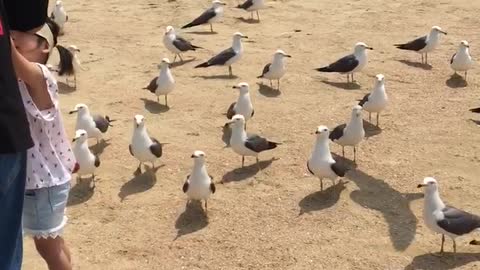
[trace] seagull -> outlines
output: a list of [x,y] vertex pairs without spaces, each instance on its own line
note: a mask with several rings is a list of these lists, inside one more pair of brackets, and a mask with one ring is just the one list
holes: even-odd
[[168,58],[163,58],[161,62],[158,66],[160,72],[159,76],[153,78],[148,86],[143,88],[148,90],[153,93],[157,96],[157,102],[159,102],[159,96],[164,94],[165,100],[165,106],[167,106],[168,108],[167,95],[172,92],[175,86],[175,81],[172,75],[169,67],[171,63]]
[[102,133],[107,133],[108,127],[112,127],[111,122],[116,121],[111,119],[107,116],[104,117],[100,115],[91,115],[89,111],[88,106],[84,104],[77,104],[74,110],[70,111],[69,114],[77,113],[76,127],[74,128],[77,130],[81,129],[86,131],[88,135],[88,138],[96,138],[98,144],[100,139],[102,139]]
[[286,54],[285,52],[279,49],[274,54],[272,63],[268,63],[264,68],[261,75],[256,78],[264,78],[270,80],[270,86],[273,87],[272,84],[272,80],[277,80],[278,84],[278,91],[280,88],[280,78],[282,78],[286,72],[284,60],[285,57],[291,58],[291,55]]
[[322,72],[335,72],[343,74],[347,74],[347,82],[349,82],[349,76],[351,73],[352,82],[354,82],[353,74],[362,70],[366,65],[368,60],[366,50],[373,50],[373,48],[369,46],[362,42],[357,42],[354,48],[353,54],[348,55],[341,58],[335,62],[329,65],[324,67],[318,68],[315,70]]
[[379,127],[379,116],[380,112],[384,110],[388,102],[388,98],[385,89],[385,78],[383,74],[377,74],[373,90],[371,93],[365,95],[358,105],[362,106],[364,110],[369,113],[369,121],[371,121],[371,113],[377,113],[377,121],[376,126]]
[[257,15],[258,21],[260,21],[258,10],[266,8],[265,7],[264,0],[247,0],[243,3],[238,5],[237,8],[242,9],[243,9],[246,11],[251,12],[251,19],[253,19],[253,12],[255,11]]
[[148,135],[145,125],[144,116],[140,115],[135,115],[134,120],[134,129],[131,143],[129,146],[129,150],[130,154],[136,158],[140,163],[136,171],[141,172],[141,167],[142,163],[147,162],[151,162],[152,168],[156,167],[154,161],[162,156],[162,144],[156,139]]
[[[442,30],[439,26],[432,26],[430,33],[424,36],[418,38],[412,41],[402,44],[395,44],[394,46],[398,48],[404,50],[414,51],[421,54],[422,58],[422,64],[428,64],[428,53],[433,51],[439,43],[439,38],[440,38],[439,34],[447,35],[447,33]],[[423,58],[425,54],[425,59]]]
[[316,136],[316,140],[314,148],[310,158],[307,162],[307,169],[312,175],[317,176],[320,180],[321,190],[323,190],[323,178],[330,178],[335,186],[335,180],[339,177],[344,177],[348,169],[335,161],[332,156],[330,151],[329,144],[329,129],[325,126],[319,126],[315,132]]
[[226,4],[218,0],[214,0],[211,7],[205,11],[198,17],[191,22],[183,26],[182,29],[188,28],[200,25],[206,24],[210,24],[210,29],[213,34],[213,30],[212,23],[217,22],[223,15],[224,11],[222,6],[226,5]]
[[50,17],[59,27],[60,29],[60,34],[64,34],[64,26],[65,24],[68,20],[68,16],[63,6],[63,5],[62,1],[56,1],[56,3],[54,9],[51,14]]
[[74,87],[76,90],[76,81],[77,83],[76,74],[77,72],[82,69],[81,63],[77,55],[80,51],[76,45],[70,45],[66,48],[60,45],[56,45],[57,51],[58,49],[60,61],[58,65],[58,70],[56,70],[59,76],[66,76],[66,82],[69,86],[69,77],[72,76],[74,77]]
[[249,120],[254,114],[254,109],[250,98],[249,87],[248,83],[243,82],[231,88],[239,90],[239,95],[237,101],[231,104],[227,112],[227,118],[232,119],[236,114],[241,115],[245,118],[245,122]]
[[213,182],[213,177],[208,174],[207,169],[205,163],[205,153],[201,151],[195,151],[190,157],[194,159],[194,163],[191,174],[187,176],[187,178],[183,186],[183,192],[187,194],[189,200],[205,200],[205,211],[208,212],[207,203],[208,199],[211,194],[215,193],[216,189],[215,185]]
[[166,29],[163,39],[164,46],[171,52],[175,54],[173,61],[174,63],[175,61],[177,56],[179,56],[181,62],[183,62],[181,55],[182,52],[193,51],[197,49],[202,49],[201,47],[193,45],[188,41],[181,37],[177,35],[173,27],[171,26],[167,26]]
[[480,228],[480,217],[450,206],[444,204],[440,197],[438,189],[438,183],[433,177],[425,177],[423,183],[418,185],[418,188],[424,188],[424,209],[423,214],[425,223],[428,228],[436,233],[442,234],[441,248],[440,253],[443,253],[444,249],[445,235],[449,236],[452,240],[454,253],[456,253],[456,245],[455,238],[472,232]]
[[339,125],[333,129],[329,136],[332,141],[342,146],[342,156],[345,157],[344,148],[346,146],[353,146],[354,152],[354,162],[356,162],[356,146],[363,140],[365,136],[365,132],[363,127],[362,112],[362,107],[359,105],[354,105],[351,115],[351,121],[347,124],[343,124]]
[[235,63],[240,60],[243,54],[243,47],[241,41],[242,38],[248,38],[248,37],[239,32],[235,32],[233,36],[233,42],[231,47],[221,52],[207,61],[199,65],[195,66],[195,68],[204,68],[217,65],[225,66],[229,66],[229,75],[233,77],[232,69],[231,65]]
[[99,158],[92,153],[89,148],[87,142],[88,136],[86,131],[82,129],[78,129],[75,136],[73,140],[74,144],[73,151],[78,167],[76,165],[75,171],[77,175],[79,181],[83,175],[91,175],[92,179],[93,189],[95,186],[95,170],[100,166],[100,162]]
[[232,134],[230,140],[230,145],[234,152],[242,156],[242,169],[244,166],[244,162],[245,156],[256,156],[256,163],[260,172],[261,169],[259,162],[258,154],[264,151],[276,148],[280,143],[273,142],[266,139],[258,135],[254,134],[247,134],[244,128],[245,124],[245,120],[244,116],[240,115],[235,115],[229,123],[232,125]]
[[462,40],[457,51],[452,57],[450,61],[450,66],[454,71],[456,75],[457,71],[461,71],[465,72],[465,81],[467,78],[467,71],[472,67],[473,63],[473,61],[470,55],[469,50],[469,44],[466,40]]

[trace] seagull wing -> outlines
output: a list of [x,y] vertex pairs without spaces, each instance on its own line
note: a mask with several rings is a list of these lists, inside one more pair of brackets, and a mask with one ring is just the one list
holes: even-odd
[[348,167],[347,167],[336,161],[335,163],[331,164],[331,168],[335,173],[336,175],[340,177],[344,177],[347,171],[349,170]]
[[253,151],[258,153],[267,150],[273,149],[277,147],[278,143],[272,142],[258,135],[254,134],[248,136],[246,141],[245,143],[245,147]]
[[104,117],[99,115],[94,115],[92,116],[94,123],[95,121],[96,128],[97,128],[103,133],[105,133],[107,131],[110,124],[108,120]]
[[162,145],[156,139],[151,137],[152,142],[153,142],[151,146],[149,147],[152,154],[158,158],[160,158],[162,155]]
[[337,140],[343,136],[343,132],[346,126],[346,124],[341,124],[334,128],[334,129],[330,134],[329,136],[330,140],[334,141]]
[[264,66],[264,67],[261,75],[256,78],[261,78],[269,71],[271,64],[272,63],[269,63]]
[[210,19],[214,18],[216,16],[215,9],[212,7],[203,12],[201,15],[188,24],[182,27],[182,29],[204,24],[208,23]]
[[362,100],[361,99],[358,105],[363,106],[369,99],[370,93],[369,93],[365,95]]
[[144,89],[146,89],[153,93],[155,93],[156,90],[158,86],[157,84],[158,76],[154,78],[153,78],[147,87],[144,87]]
[[246,10],[252,6],[253,6],[253,0],[248,0],[246,1],[240,5],[237,6],[237,8],[240,8]]
[[427,45],[426,40],[427,40],[427,36],[423,36],[416,39],[406,43],[402,44],[397,44],[393,45],[400,49],[405,50],[418,51],[422,49]]
[[217,55],[213,57],[207,61],[208,65],[208,66],[217,65],[223,65],[229,60],[236,55],[236,52],[232,49],[234,48],[229,48],[221,52]]
[[[336,62],[332,63],[327,67],[328,71],[341,73],[345,73],[350,72],[356,68],[359,63],[359,62],[353,54],[352,54],[345,56],[336,61]],[[323,70],[318,70],[321,71]]]
[[480,228],[480,217],[450,206],[446,206],[442,211],[444,215],[444,219],[437,221],[438,226],[439,226],[446,231],[452,233],[456,235],[461,235],[469,233],[478,228]]
[[454,53],[451,58],[450,60],[450,64],[452,64],[456,55],[456,53]]
[[175,40],[173,41],[173,45],[178,49],[183,52],[190,50],[195,50],[195,48],[190,42],[186,40],[181,37],[177,36]]
[[232,117],[236,114],[234,108],[236,104],[236,102],[232,103],[229,107],[227,111],[227,117],[228,119],[232,119]]

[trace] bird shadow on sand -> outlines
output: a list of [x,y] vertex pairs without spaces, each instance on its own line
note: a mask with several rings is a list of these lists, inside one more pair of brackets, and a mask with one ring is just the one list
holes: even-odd
[[92,186],[92,178],[88,179],[84,178],[76,183],[70,190],[68,199],[67,206],[74,206],[86,202],[91,198],[93,197],[94,192],[94,188],[90,187]]
[[414,239],[417,225],[417,220],[410,207],[410,202],[417,199],[421,198],[422,194],[403,194],[393,188],[381,179],[371,176],[357,168],[351,170],[347,173],[346,177],[356,183],[359,189],[354,191],[350,195],[351,199],[362,207],[380,212],[383,216],[388,225],[390,238],[396,251],[403,251],[407,249]]
[[326,80],[322,80],[321,82],[328,85],[338,88],[346,90],[357,90],[361,88],[361,87],[358,83],[354,82],[331,82]]
[[228,125],[224,125],[222,128],[222,140],[225,144],[225,148],[231,147],[230,146],[230,140],[232,132],[231,128]]
[[222,75],[218,75],[202,76],[195,76],[204,79],[220,79],[231,80],[236,79],[239,77],[235,75],[230,75],[224,74]]
[[443,255],[438,252],[436,253],[429,253],[417,256],[413,259],[411,263],[404,268],[405,270],[424,269],[447,270],[452,269],[456,269],[472,262],[480,261],[480,253],[456,253],[454,256],[452,252],[444,253]]
[[175,228],[177,229],[177,235],[174,240],[178,239],[180,237],[200,230],[204,228],[208,225],[208,217],[202,206],[202,202],[193,200],[187,203],[185,207],[185,211],[178,217],[175,224]]
[[257,84],[259,87],[258,91],[260,91],[258,92],[264,96],[269,97],[278,97],[281,93],[281,91],[273,88],[266,84],[262,83],[257,83]]
[[182,66],[191,62],[195,61],[197,59],[195,57],[185,60],[181,61],[177,61],[171,64],[170,67],[173,68],[177,67]]
[[468,86],[468,84],[466,80],[461,76],[456,73],[454,73],[450,78],[446,80],[445,84],[450,88],[454,88],[452,89],[459,88],[463,88]]
[[340,197],[341,192],[346,189],[347,181],[341,180],[336,183],[336,185],[332,185],[326,189],[312,193],[303,198],[298,204],[300,208],[299,216],[308,213],[316,211],[320,211],[331,207],[337,203]]
[[106,147],[107,147],[110,145],[109,141],[111,140],[109,139],[107,140],[101,139],[99,142],[91,146],[89,146],[89,148],[95,155],[99,155],[103,153]]
[[250,18],[238,17],[234,18],[238,21],[240,21],[244,23],[252,24],[256,24],[260,23],[260,21],[256,19]]
[[366,120],[363,120],[363,125],[365,132],[365,137],[367,138],[372,137],[378,135],[382,133],[382,129],[379,127]]
[[64,94],[69,94],[76,91],[76,88],[67,84],[64,82],[57,82],[58,88],[59,93]]
[[204,35],[215,35],[219,33],[215,31],[212,31],[214,32],[209,31],[191,31],[187,32],[184,33],[188,34]]
[[[235,182],[245,180],[255,175],[260,172],[257,165],[255,161],[251,164],[242,168],[237,168],[230,171],[223,175],[221,182],[223,184],[231,182]],[[259,161],[259,165],[262,171],[263,170],[271,165],[273,161],[279,160],[275,158],[272,158],[268,160]],[[240,164],[240,157],[238,160]],[[246,160],[248,159],[247,157]]]
[[170,110],[170,107],[167,106],[163,104],[145,98],[141,98],[141,99],[144,103],[144,107],[151,113],[155,114],[164,113]]
[[399,62],[409,66],[412,67],[418,68],[426,70],[431,70],[432,68],[432,66],[431,65],[417,62],[413,62],[408,60],[396,60]]
[[135,194],[144,192],[152,188],[156,184],[157,180],[156,172],[162,167],[166,165],[163,164],[154,168],[144,166],[146,171],[142,172],[136,171],[134,173],[134,177],[130,180],[124,184],[122,186],[118,195],[122,202],[129,196]]

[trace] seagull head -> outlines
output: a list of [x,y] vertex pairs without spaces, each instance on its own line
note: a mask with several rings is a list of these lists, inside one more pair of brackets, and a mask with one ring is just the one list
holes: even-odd
[[362,52],[366,50],[373,50],[373,48],[368,46],[368,45],[363,42],[358,42],[355,44],[354,51],[355,52]]
[[468,48],[470,47],[468,41],[464,40],[463,39],[460,43],[460,46],[458,46],[462,49],[464,48]]
[[134,128],[137,128],[144,127],[144,116],[142,115],[135,115],[134,120]]
[[248,37],[239,32],[237,32],[233,34],[233,39],[236,40],[241,40],[243,38],[248,38]]
[[81,129],[77,130],[76,131],[75,136],[72,141],[73,142],[81,143],[85,142],[88,138],[87,133],[85,130]]
[[426,193],[430,193],[434,192],[438,190],[438,184],[436,180],[432,177],[426,177],[427,178],[424,178],[423,182],[424,183],[418,184],[417,188],[424,188],[425,192]]
[[286,54],[283,50],[279,49],[274,53],[274,57],[277,58],[282,58],[286,57],[291,58],[291,55]]
[[231,120],[226,124],[232,125],[234,127],[241,127],[243,129],[245,123],[245,119],[243,115],[242,115],[236,114],[238,115],[234,115]]
[[169,25],[169,26],[166,27],[165,31],[165,35],[174,34],[175,34],[175,31],[173,27]]
[[219,0],[214,0],[213,2],[212,0],[212,5],[214,8],[218,8],[218,7],[226,5],[227,4]]
[[205,153],[202,151],[196,150],[198,151],[194,151],[194,152],[191,156],[191,158],[193,158],[195,163],[198,162],[203,162],[205,161],[205,157],[206,157]]
[[232,87],[234,89],[239,89],[240,93],[243,94],[248,93],[249,91],[249,84],[245,82],[242,82],[237,85]]
[[322,126],[318,126],[315,132],[317,138],[322,139],[328,139],[330,132],[327,126],[321,125]]
[[447,32],[444,31],[440,28],[442,27],[437,26],[433,26],[431,29],[431,33],[435,33],[437,34],[441,33],[442,34],[447,35]]
[[159,69],[163,68],[170,67],[171,62],[170,61],[168,58],[164,58],[160,61],[162,62],[158,65],[158,68],[161,68]]
[[58,0],[56,2],[56,6],[59,7],[61,7],[63,5],[62,1]]
[[377,74],[375,77],[375,84],[378,85],[384,84],[385,80],[385,78],[383,74]]
[[358,105],[355,105],[352,110],[352,118],[360,118],[361,120],[362,114],[362,106]]
[[79,104],[75,105],[75,106],[74,110],[70,111],[69,114],[77,113],[82,114],[87,113],[89,112],[88,107],[87,105],[83,104]]
[[66,48],[73,54],[74,54],[81,51],[80,50],[76,45],[70,45]]

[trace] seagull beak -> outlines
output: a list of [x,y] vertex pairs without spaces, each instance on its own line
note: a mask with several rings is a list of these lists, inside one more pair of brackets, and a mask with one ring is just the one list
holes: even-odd
[[196,157],[193,153],[191,156],[191,158],[195,158]]
[[244,38],[248,39],[248,36],[242,36],[242,38]]
[[77,113],[79,111],[77,110],[73,110],[68,113],[70,114]]
[[417,188],[422,188],[426,186],[425,184],[418,184]]
[[240,87],[236,86],[233,86],[232,89],[238,89]]
[[291,58],[293,56],[289,55],[283,55],[286,57]]
[[80,49],[75,50],[78,52],[80,52]]
[[76,138],[74,138],[73,137],[72,142],[74,142],[78,139]]
[[371,47],[366,47],[366,49],[373,50],[373,48]]
[[447,32],[443,31],[441,31],[439,32],[445,35],[447,35]]

